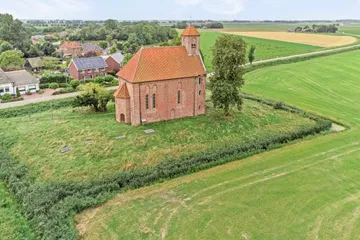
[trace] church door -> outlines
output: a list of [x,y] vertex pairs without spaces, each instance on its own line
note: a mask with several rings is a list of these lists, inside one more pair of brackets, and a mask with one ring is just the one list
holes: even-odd
[[124,123],[125,121],[125,116],[126,115],[122,114],[121,113],[120,118],[121,123]]

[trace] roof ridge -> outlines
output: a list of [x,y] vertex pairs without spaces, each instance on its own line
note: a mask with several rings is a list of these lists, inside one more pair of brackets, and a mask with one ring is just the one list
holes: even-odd
[[134,81],[136,78],[136,76],[138,72],[138,69],[139,63],[143,53],[144,47],[141,47],[139,51],[140,52],[139,55],[138,59],[137,59],[135,71],[133,79]]

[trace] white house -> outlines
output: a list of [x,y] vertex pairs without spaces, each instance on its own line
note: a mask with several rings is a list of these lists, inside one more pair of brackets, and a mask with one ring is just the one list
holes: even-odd
[[39,85],[40,81],[35,77],[28,73],[27,71],[23,70],[16,71],[6,72],[0,69],[0,95],[2,95],[8,93],[12,95],[16,95],[16,89],[19,89],[20,94],[24,94],[28,91],[32,92],[33,93],[39,90]]

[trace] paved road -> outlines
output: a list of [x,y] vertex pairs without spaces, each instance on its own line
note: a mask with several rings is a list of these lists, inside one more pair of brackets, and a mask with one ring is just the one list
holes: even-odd
[[[22,101],[6,103],[0,103],[0,109],[8,108],[26,105],[28,104],[35,103],[52,100],[68,98],[77,96],[81,92],[75,92],[73,93],[63,94],[59,95],[49,96],[40,96],[39,98],[29,99]],[[114,87],[109,87],[106,89],[111,90],[115,90],[119,87],[116,86]]]
[[[358,47],[360,47],[360,43],[356,45],[349,46],[345,47],[335,48],[336,49],[323,50],[314,52],[299,54],[289,56],[274,58],[265,60],[257,61],[253,62],[253,65],[269,62],[279,61],[280,60],[293,59],[293,58],[309,56],[318,55],[326,53],[340,51],[348,49],[352,49]],[[206,76],[210,77],[215,73],[210,73]],[[246,66],[251,64],[249,63],[248,63],[244,65]],[[356,36],[359,37],[360,37],[360,36]]]

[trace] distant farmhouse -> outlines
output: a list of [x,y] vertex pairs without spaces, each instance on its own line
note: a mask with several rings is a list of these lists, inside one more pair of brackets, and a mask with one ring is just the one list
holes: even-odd
[[91,43],[85,43],[81,44],[77,42],[73,42],[67,41],[62,43],[57,51],[57,52],[62,53],[64,57],[79,56],[83,56],[90,52],[92,52],[96,54],[97,55],[102,55],[103,53],[103,49],[99,46],[95,44]]
[[33,93],[39,90],[39,85],[40,81],[36,78],[28,73],[27,71],[23,70],[7,72],[4,72],[1,68],[0,70],[0,95],[6,94],[7,93],[12,95],[16,95],[16,89],[18,89],[20,93],[20,94],[24,94],[28,91],[32,92]]
[[147,123],[198,115],[205,114],[206,78],[206,70],[200,54],[200,33],[192,26],[188,26],[182,34],[182,46],[141,48],[129,62],[117,75],[119,78],[119,89],[115,92],[116,112],[116,121],[123,123],[130,123],[135,126]]

